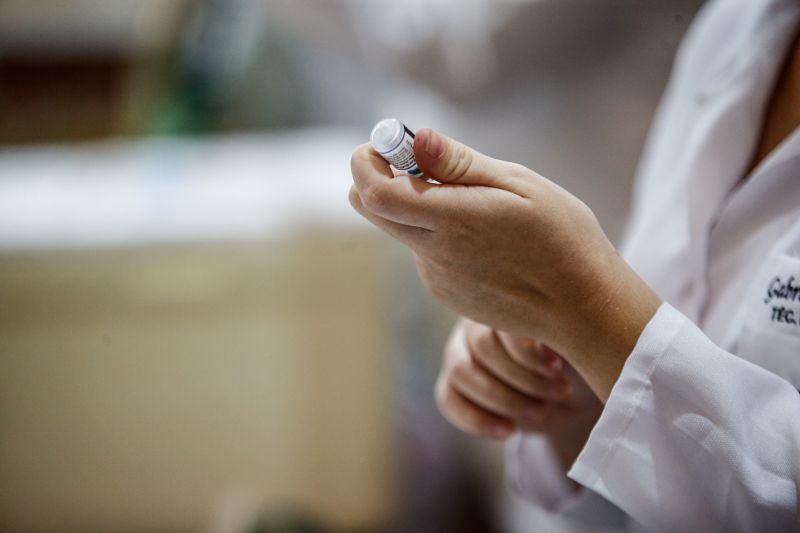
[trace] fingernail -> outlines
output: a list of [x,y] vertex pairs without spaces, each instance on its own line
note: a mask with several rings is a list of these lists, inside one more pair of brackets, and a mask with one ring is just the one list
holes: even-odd
[[554,359],[546,359],[540,362],[539,367],[539,371],[544,375],[551,378],[557,378],[562,375],[561,373],[563,369],[563,364],[560,358]]
[[563,367],[563,362],[561,358],[557,356],[553,356],[553,358],[548,361],[546,363],[549,369],[554,370],[561,370]]
[[431,129],[427,129],[426,142],[424,149],[425,152],[430,158],[437,159],[443,155],[446,146],[444,137]]

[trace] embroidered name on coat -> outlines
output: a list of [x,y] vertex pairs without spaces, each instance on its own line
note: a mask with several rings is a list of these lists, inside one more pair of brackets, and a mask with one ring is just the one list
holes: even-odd
[[800,322],[800,315],[797,310],[790,307],[786,304],[800,302],[800,282],[793,275],[786,278],[779,276],[775,276],[768,285],[764,301],[765,304],[770,304],[771,310],[770,321],[773,322],[796,325]]

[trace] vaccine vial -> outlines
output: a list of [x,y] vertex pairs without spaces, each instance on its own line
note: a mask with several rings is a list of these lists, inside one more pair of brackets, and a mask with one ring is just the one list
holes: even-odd
[[380,121],[376,124],[371,133],[370,139],[372,147],[388,162],[396,169],[407,173],[413,176],[421,176],[421,171],[417,164],[413,149],[414,133],[396,118],[388,118]]

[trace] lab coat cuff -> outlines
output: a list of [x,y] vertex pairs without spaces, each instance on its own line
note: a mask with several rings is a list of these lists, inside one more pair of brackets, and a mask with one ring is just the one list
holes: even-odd
[[606,499],[585,488],[570,482],[562,465],[550,441],[543,435],[518,433],[506,442],[506,479],[509,491],[515,496],[548,512],[562,516],[581,524],[618,530],[626,526],[628,519],[627,515]]
[[667,351],[680,331],[687,319],[679,312],[667,303],[663,303],[646,326],[629,356],[617,381],[613,387],[600,418],[591,432],[586,444],[568,473],[568,477],[603,496],[607,496],[601,481],[604,469],[610,463],[624,441],[627,429],[636,416],[643,401],[651,389],[651,378],[661,355]]
[[511,493],[552,513],[560,513],[578,503],[586,491],[573,485],[566,476],[565,470],[547,438],[541,435],[518,432],[507,441],[505,446],[506,484]]

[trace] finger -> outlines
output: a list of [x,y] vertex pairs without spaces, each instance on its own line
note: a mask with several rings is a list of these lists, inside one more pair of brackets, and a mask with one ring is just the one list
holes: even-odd
[[566,380],[565,369],[565,362],[561,355],[545,344],[541,343],[541,355],[543,363],[547,370],[546,370],[557,374]]
[[349,196],[349,200],[353,208],[362,216],[370,222],[392,237],[412,248],[418,248],[432,232],[424,228],[403,225],[383,218],[367,210],[364,206],[357,189],[354,185],[350,190]]
[[506,384],[526,395],[535,398],[544,400],[563,401],[569,396],[569,391],[567,386],[556,380],[545,377],[539,373],[522,366],[511,358],[493,330],[487,326],[473,327],[468,331],[467,340],[470,354],[481,366]]
[[523,167],[489,157],[467,146],[429,128],[425,128],[418,131],[415,138],[414,150],[418,165],[425,175],[442,183],[468,185],[481,185],[517,193],[525,184],[525,179],[530,179],[534,174]]
[[563,362],[560,356],[551,350],[545,348],[545,346],[538,341],[534,339],[512,335],[504,332],[496,332],[497,337],[505,350],[513,360],[523,367],[549,378],[556,378],[562,375],[563,367]]
[[495,414],[515,421],[521,424],[535,424],[541,421],[545,413],[545,402],[526,396],[499,380],[473,360],[469,359],[459,362],[450,369],[448,382],[456,390],[477,405]]
[[436,187],[421,179],[406,175],[395,176],[389,164],[366,143],[354,149],[351,159],[351,170],[354,182],[363,203],[367,210],[383,218],[401,224],[433,229],[439,212],[443,206],[436,198],[446,199]]
[[482,408],[470,401],[451,386],[444,380],[437,382],[436,399],[440,410],[445,418],[456,427],[465,432],[473,435],[497,439],[504,439],[511,435],[515,429],[515,425],[511,420],[496,415]]

